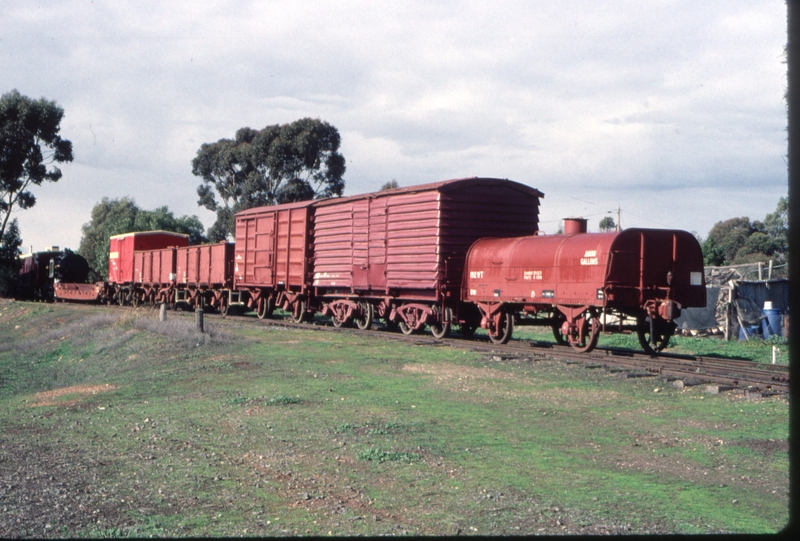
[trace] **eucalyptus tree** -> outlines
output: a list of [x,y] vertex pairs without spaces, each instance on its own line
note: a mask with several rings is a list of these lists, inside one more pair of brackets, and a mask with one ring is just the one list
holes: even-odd
[[17,220],[13,219],[8,223],[8,227],[0,238],[0,297],[7,297],[13,295],[17,281],[21,264],[19,258],[22,241],[19,230]]
[[190,244],[197,244],[209,240],[203,235],[204,227],[197,216],[188,216],[176,217],[165,205],[152,211],[140,209],[133,199],[126,197],[120,199],[104,198],[93,207],[90,221],[82,226],[82,236],[78,251],[100,275],[107,277],[110,237],[117,234],[140,231],[160,230],[188,234]]
[[602,218],[599,223],[599,227],[600,231],[605,232],[615,230],[617,226],[613,218],[607,216]]
[[192,162],[192,173],[204,181],[197,189],[199,205],[217,213],[217,220],[207,233],[213,242],[234,235],[234,214],[239,211],[258,206],[341,196],[344,190],[345,159],[339,151],[341,139],[337,129],[329,123],[317,119],[303,118],[288,124],[268,126],[260,130],[244,127],[237,130],[234,139],[221,139],[214,143],[206,143],[201,146]]
[[73,161],[72,143],[59,135],[61,121],[65,111],[54,102],[41,98],[36,100],[20,94],[16,89],[0,96],[0,238],[2,238],[14,208],[27,209],[35,206],[36,198],[30,190],[34,186],[38,186],[45,182],[57,182],[62,176],[61,170],[55,166],[49,169],[47,165]]

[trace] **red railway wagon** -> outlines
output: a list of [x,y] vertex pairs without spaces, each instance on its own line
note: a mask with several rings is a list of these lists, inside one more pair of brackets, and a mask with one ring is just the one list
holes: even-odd
[[176,272],[176,248],[173,246],[168,248],[134,251],[134,278],[136,290],[131,298],[132,305],[137,305],[141,302],[159,303],[163,302],[168,303],[173,301],[174,295]]
[[176,259],[175,254],[175,247],[162,249],[134,252],[134,275],[136,283],[149,284],[166,284],[175,280]]
[[[665,347],[675,327],[672,321],[680,315],[681,308],[705,306],[706,298],[702,250],[695,237],[686,231],[632,228],[620,232],[561,235],[479,240],[469,250],[463,297],[475,303],[482,313],[481,326],[487,329],[493,341],[504,344],[512,335],[515,317],[519,323],[551,325],[558,343],[568,343],[580,351],[593,350],[600,332],[635,330],[644,349],[651,353]],[[635,326],[625,326],[628,319],[636,320]]]
[[133,232],[110,236],[108,276],[108,283],[122,285],[135,283],[134,264],[134,251],[153,250],[174,247],[189,246],[188,235],[164,231],[147,231],[145,232]]
[[201,308],[206,305],[214,306],[226,315],[229,304],[229,298],[234,282],[234,244],[224,241],[214,244],[196,245],[176,248],[175,284],[176,288],[175,303],[185,303],[195,308]]
[[528,186],[508,180],[488,178],[465,178],[344,198],[321,201],[315,204],[313,257],[314,265],[313,283],[315,296],[324,314],[330,315],[337,326],[355,320],[359,327],[368,328],[376,316],[408,333],[419,330],[429,323],[435,335],[443,336],[452,323],[468,326],[472,314],[461,305],[461,285],[465,255],[469,246],[480,237],[531,235],[538,229],[538,206],[542,193]]
[[235,288],[229,295],[229,304],[245,305],[256,310],[259,319],[270,315],[277,304],[293,312],[293,316],[298,322],[305,317],[311,277],[311,250],[312,238],[311,223],[314,200],[295,203],[254,208],[236,214],[236,237],[234,267]]
[[465,254],[470,244],[480,237],[491,235],[515,236],[532,234],[538,229],[538,207],[542,192],[510,180],[486,178],[467,178],[349,197],[256,208],[236,214],[235,291],[231,293],[231,302],[248,303],[263,318],[277,305],[291,311],[294,321],[302,321],[318,311],[331,316],[337,326],[354,321],[362,328],[369,327],[375,315],[409,333],[430,324],[436,333],[446,333],[452,322],[467,326],[475,316],[459,302]]
[[189,235],[164,231],[148,231],[144,232],[133,232],[110,236],[108,276],[108,288],[103,300],[111,301],[115,300],[120,304],[136,304],[142,298],[141,285],[146,271],[152,277],[152,270],[145,271],[146,263],[140,258],[139,274],[135,271],[136,257],[136,252],[160,250],[172,247],[187,246],[189,242]]

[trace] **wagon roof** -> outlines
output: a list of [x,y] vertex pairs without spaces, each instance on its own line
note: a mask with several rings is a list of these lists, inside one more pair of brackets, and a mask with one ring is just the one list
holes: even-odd
[[265,212],[265,209],[270,210],[277,208],[284,209],[304,208],[318,202],[318,200],[306,200],[304,201],[272,205],[267,205],[255,207],[238,212],[234,215],[237,217],[246,216],[253,214],[261,214]]
[[188,238],[190,235],[181,233],[159,230],[155,230],[151,231],[144,231],[130,232],[113,235],[108,238],[115,239],[124,238],[130,236],[137,236],[160,235],[165,235]]
[[507,179],[472,177],[466,178],[454,179],[431,183],[398,188],[362,194],[339,198],[334,198],[315,201],[316,206],[322,206],[360,199],[382,197],[431,191],[439,191],[444,192],[465,186],[490,185],[505,185],[518,190],[523,193],[543,198],[544,194],[538,190],[527,185]]
[[504,185],[517,190],[521,193],[541,198],[545,195],[538,190],[527,185],[507,179],[472,177],[442,181],[374,192],[344,197],[339,197],[320,200],[311,200],[275,205],[256,207],[235,213],[237,217],[261,214],[266,210],[271,211],[275,209],[293,209],[313,206],[317,207],[337,204],[369,198],[375,198],[432,191],[438,191],[445,192],[467,186],[477,186],[484,185],[493,186]]
[[60,250],[44,250],[44,251],[22,254],[17,257],[20,259],[22,259],[40,255],[47,254],[59,254],[63,252]]

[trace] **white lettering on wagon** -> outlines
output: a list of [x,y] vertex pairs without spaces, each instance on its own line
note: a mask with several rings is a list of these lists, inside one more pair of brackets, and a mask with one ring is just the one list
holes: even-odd
[[473,279],[482,279],[484,275],[484,271],[470,271],[470,278]]
[[523,280],[543,280],[542,274],[542,270],[527,270],[523,272]]
[[596,255],[596,250],[586,250],[583,257],[581,258],[580,263],[582,265],[598,265],[598,259]]
[[340,274],[338,273],[333,274],[325,272],[318,272],[314,274],[314,278],[315,280],[324,279],[336,279],[340,277]]

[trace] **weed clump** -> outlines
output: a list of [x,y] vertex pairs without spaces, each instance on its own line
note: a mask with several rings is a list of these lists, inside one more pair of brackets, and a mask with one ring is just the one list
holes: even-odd
[[255,398],[243,397],[238,397],[228,400],[229,405],[237,406],[247,404],[261,404],[270,406],[279,405],[301,404],[305,401],[298,397],[277,396],[273,398],[267,399],[264,397]]
[[365,461],[376,461],[381,463],[387,461],[415,461],[420,459],[422,456],[416,453],[402,452],[388,452],[378,448],[368,448],[357,453],[357,459]]
[[278,396],[274,398],[269,399],[266,403],[268,405],[278,405],[299,404],[303,402],[303,400],[297,397]]
[[188,345],[195,346],[225,343],[231,342],[232,338],[226,333],[219,330],[214,325],[205,324],[203,333],[198,332],[194,320],[188,320],[184,318],[169,318],[165,321],[161,321],[156,317],[138,317],[133,320],[133,327],[138,330],[145,331],[163,336],[172,342]]
[[17,351],[21,353],[29,353],[41,349],[42,345],[55,341],[62,341],[68,339],[72,341],[73,346],[80,347],[98,339],[97,334],[99,330],[109,329],[119,322],[119,318],[111,314],[98,314],[85,318],[77,319],[65,324],[52,327],[34,338],[0,344],[0,352],[11,351]]

